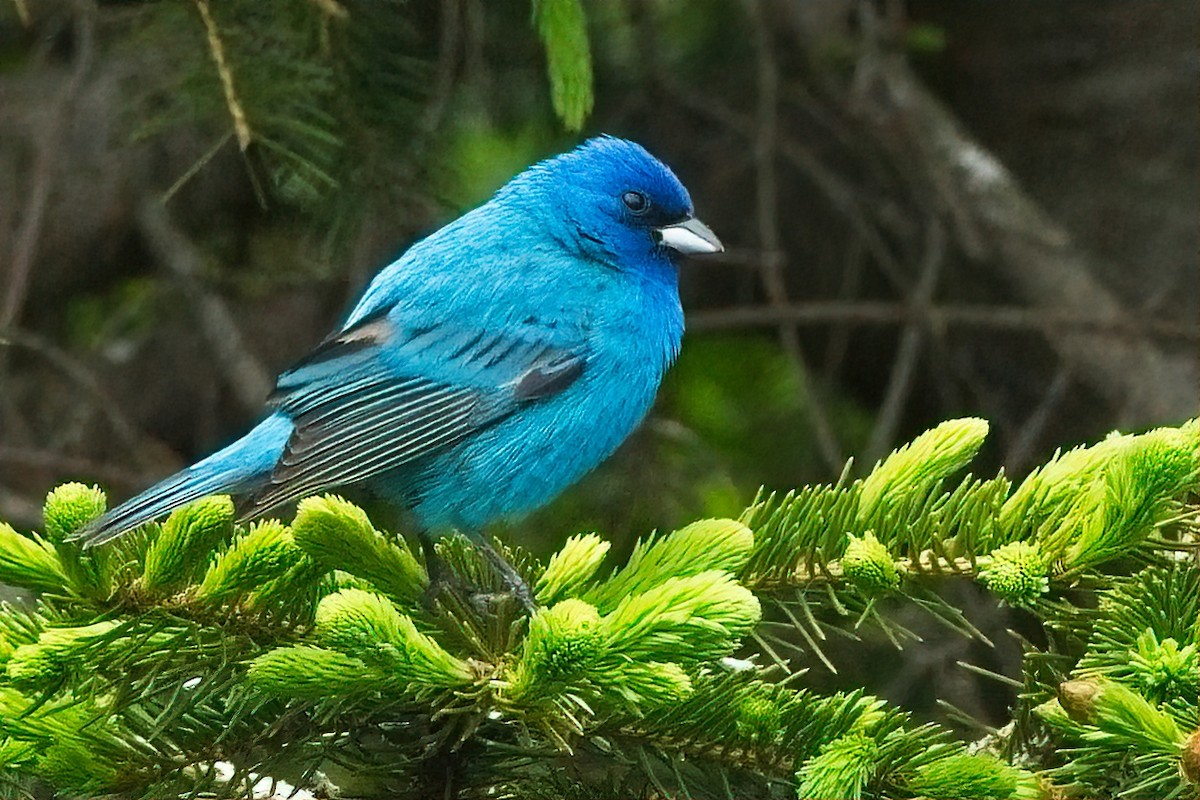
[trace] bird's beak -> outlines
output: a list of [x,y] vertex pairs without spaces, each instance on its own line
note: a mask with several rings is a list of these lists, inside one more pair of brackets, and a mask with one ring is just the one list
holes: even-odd
[[715,234],[703,223],[695,217],[690,217],[681,222],[657,229],[660,243],[683,254],[703,254],[723,252],[725,248]]

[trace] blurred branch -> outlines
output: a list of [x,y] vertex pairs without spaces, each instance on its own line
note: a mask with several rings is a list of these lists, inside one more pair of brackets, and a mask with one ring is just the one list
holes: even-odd
[[234,137],[234,132],[230,130],[221,135],[217,141],[175,180],[161,196],[161,200],[164,204],[170,202],[180,190],[199,174],[201,170],[211,162],[222,148]]
[[827,324],[832,322],[855,325],[895,325],[923,319],[931,326],[959,326],[983,329],[1041,333],[1045,334],[1094,332],[1137,339],[1153,337],[1184,342],[1200,342],[1200,330],[1194,325],[1171,320],[1141,319],[1126,314],[1116,318],[1080,310],[1058,310],[1011,306],[950,305],[919,308],[904,304],[881,302],[801,302],[780,307],[755,305],[698,311],[688,313],[689,330],[766,327],[773,327],[783,323],[799,325]]
[[[778,191],[776,176],[779,77],[768,23],[757,0],[750,0],[745,4],[754,28],[758,69],[758,112],[754,152],[756,172],[756,209],[760,244],[763,249],[762,278],[765,291],[773,307],[786,306],[789,302],[786,277],[787,264],[779,230],[778,215]],[[800,374],[799,384],[803,408],[813,428],[819,450],[828,467],[836,474],[845,460],[842,449],[816,390],[812,376],[805,359],[796,326],[781,321],[779,333],[781,344]]]
[[[0,312],[0,328],[8,328],[18,320],[27,293],[29,277],[33,264],[45,210],[54,178],[57,148],[49,140],[41,139],[40,144],[36,146],[30,181],[31,185],[24,215],[15,241],[8,274],[7,289]],[[50,139],[57,138],[52,134]]]
[[72,5],[73,39],[75,43],[73,67],[42,128],[32,134],[34,154],[28,198],[11,256],[6,291],[0,309],[0,330],[13,327],[19,319],[24,304],[48,201],[57,177],[63,139],[67,131],[76,99],[93,63],[95,54],[95,6],[85,0],[76,0]]
[[227,381],[242,407],[248,411],[258,411],[273,387],[273,382],[265,369],[245,344],[232,313],[220,297],[206,288],[199,278],[203,270],[203,259],[195,244],[171,220],[166,207],[158,200],[147,200],[140,206],[137,216],[139,228],[151,252],[175,277],[198,317],[201,332],[212,350],[219,368],[225,372]]
[[130,489],[140,489],[162,476],[157,472],[141,472],[129,470],[121,466],[107,463],[84,457],[37,449],[0,445],[0,465],[25,469],[36,469],[45,470],[56,476],[56,480],[62,480],[64,476],[85,476],[99,480],[110,486],[120,485]]
[[[858,295],[862,285],[866,263],[864,243],[857,237],[850,241],[845,251],[837,299],[842,302],[849,302]],[[843,324],[834,324],[830,329],[827,342],[823,368],[826,381],[833,382],[841,369],[849,349],[851,338],[851,326]]]
[[462,24],[460,0],[444,0],[440,5],[440,23],[438,53],[435,76],[429,101],[421,120],[420,129],[427,136],[437,130],[443,121],[455,84],[456,69],[459,59],[459,43]]
[[339,19],[345,19],[349,16],[345,7],[337,0],[311,0],[322,12],[328,16]]
[[151,440],[130,421],[114,398],[106,391],[91,369],[52,342],[34,333],[20,330],[11,330],[0,333],[0,348],[9,344],[29,350],[57,369],[93,399],[95,405],[108,421],[114,433],[137,463],[144,467],[152,466],[153,460],[147,456]]
[[[826,166],[816,154],[807,146],[781,132],[778,147],[779,155],[809,179],[837,211],[843,214],[856,236],[862,241],[893,289],[904,291],[907,285],[905,273],[871,220],[854,184]],[[700,95],[693,88],[665,79],[664,84],[670,95],[688,110],[724,127],[736,135],[751,141],[755,140],[755,127],[752,120],[714,97]]]
[[1062,364],[1050,384],[1046,389],[1040,402],[1017,432],[1011,444],[1007,447],[1003,463],[1012,474],[1022,474],[1028,464],[1032,463],[1035,457],[1037,443],[1052,421],[1059,404],[1066,395],[1072,379],[1072,371],[1069,365]]
[[1092,260],[1075,246],[1069,235],[1028,196],[999,161],[963,131],[954,116],[916,79],[900,54],[870,52],[861,59],[857,77],[857,105],[864,120],[873,127],[880,142],[897,153],[897,157],[923,169],[953,221],[961,246],[976,257],[992,256],[1005,278],[1035,305],[1075,310],[1098,322],[1086,337],[1077,330],[1053,326],[1044,327],[1050,343],[1063,359],[1077,368],[1079,377],[1117,402],[1125,417],[1163,421],[1185,417],[1196,412],[1197,365],[1194,359],[1165,353],[1144,338],[1117,298],[1096,280]]
[[27,28],[31,25],[31,18],[26,0],[12,0],[19,19],[22,25]]
[[934,295],[946,252],[946,237],[941,223],[935,217],[926,225],[926,241],[924,258],[917,284],[908,298],[908,306],[917,312],[904,326],[889,377],[888,385],[865,451],[864,462],[872,465],[886,455],[895,439],[907,399],[911,391],[925,330],[922,320],[929,321],[929,315],[922,313],[929,308]]

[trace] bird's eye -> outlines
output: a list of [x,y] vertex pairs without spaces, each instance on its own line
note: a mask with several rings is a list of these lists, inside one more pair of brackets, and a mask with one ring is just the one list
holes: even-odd
[[627,191],[622,196],[622,201],[630,211],[636,214],[640,214],[646,211],[651,204],[645,194],[637,191]]

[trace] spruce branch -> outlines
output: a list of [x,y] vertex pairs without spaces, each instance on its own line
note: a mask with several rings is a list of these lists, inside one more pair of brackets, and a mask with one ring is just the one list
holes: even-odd
[[1069,586],[1100,565],[1133,553],[1152,554],[1160,527],[1183,524],[1189,517],[1182,504],[1200,472],[1200,426],[1194,421],[1179,428],[1163,428],[1139,435],[1115,435],[1094,446],[1058,455],[1046,466],[1032,472],[1014,492],[1003,474],[986,481],[967,476],[950,492],[943,488],[948,478],[967,463],[980,446],[986,426],[980,419],[945,422],[882,461],[866,478],[847,484],[846,472],[837,484],[812,487],[787,495],[761,494],[742,519],[756,533],[756,545],[741,576],[746,584],[760,591],[779,592],[827,584],[837,589],[847,584],[868,595],[895,591],[902,595],[932,578],[945,575],[973,576],[1004,600],[1020,606],[1038,603],[1052,585]]
[[611,545],[595,534],[570,537],[562,549],[552,557],[535,587],[535,596],[540,603],[549,605],[560,599],[581,594],[599,568]]
[[219,30],[214,20],[207,0],[194,0],[196,6],[204,26],[210,52],[217,70],[240,150],[244,153],[249,147],[253,138],[247,120],[245,111],[235,89],[233,76]]
[[415,601],[428,585],[428,577],[402,539],[385,536],[377,531],[362,510],[336,496],[321,496],[300,501],[292,528],[295,543],[318,565],[328,570],[337,568],[362,578],[403,603]]
[[140,589],[153,595],[165,595],[179,588],[202,573],[216,547],[233,534],[234,504],[229,496],[214,496],[199,500],[175,511],[170,515],[146,551]]
[[69,581],[52,545],[37,535],[23,536],[6,523],[0,522],[0,582],[41,592],[67,592]]
[[586,16],[580,0],[533,0],[534,22],[545,47],[554,110],[568,130],[577,131],[582,127],[593,106],[591,57],[586,28]]
[[1200,726],[1200,704],[1195,682],[1200,681],[1200,664],[1194,655],[1199,625],[1200,579],[1195,566],[1181,559],[1162,564],[1153,564],[1100,590],[1099,607],[1081,612],[1064,605],[1049,607],[1047,623],[1053,631],[1068,629],[1079,646],[1058,654],[1031,651],[1025,660],[1026,688],[1021,704],[1033,712],[1033,718],[1015,730],[1011,747],[1030,747],[1048,732],[1063,758],[1046,774],[1062,786],[1074,786],[1088,795],[1107,797],[1192,797],[1200,784],[1188,770],[1190,734]]
[[303,559],[304,553],[297,545],[291,529],[276,520],[267,520],[254,523],[245,534],[228,547],[219,552],[208,568],[194,593],[198,600],[216,603],[235,601],[252,593],[261,587],[263,583],[292,569]]
[[[574,537],[546,563],[498,543],[542,604],[528,617],[476,548],[459,536],[438,543],[451,580],[434,588],[404,538],[377,529],[360,508],[332,495],[303,500],[292,525],[275,520],[237,525],[228,497],[204,498],[123,540],[86,555],[65,539],[104,509],[104,495],[92,486],[66,485],[47,496],[44,535],[0,526],[0,575],[41,593],[30,608],[0,607],[0,778],[15,786],[87,797],[105,793],[230,796],[281,777],[305,790],[324,772],[366,798],[440,789],[446,770],[472,776],[459,783],[464,793],[557,796],[601,791],[668,796],[812,796],[1049,799],[1060,785],[1110,797],[1185,797],[1195,792],[1200,585],[1192,562],[1160,548],[1192,546],[1198,425],[1118,437],[1060,455],[1012,491],[1007,478],[952,480],[980,445],[982,422],[946,422],[883,461],[865,478],[759,498],[740,520],[705,520],[640,541],[625,565],[606,571],[609,543],[595,534]],[[1008,602],[1025,604],[1043,618],[1062,650],[1028,654],[1022,702],[1002,748],[973,753],[940,726],[915,724],[904,711],[861,691],[821,695],[756,664],[754,643],[818,653],[821,638],[876,618],[886,598],[909,599],[964,632],[971,624],[932,593],[937,581],[958,576],[978,579]],[[1113,579],[1100,568],[1127,555],[1142,559],[1135,575]],[[1099,595],[1097,606],[1076,605],[1057,589],[1085,586]],[[1054,738],[1062,757],[1036,760],[1035,736]],[[761,620],[764,602],[790,621]]]

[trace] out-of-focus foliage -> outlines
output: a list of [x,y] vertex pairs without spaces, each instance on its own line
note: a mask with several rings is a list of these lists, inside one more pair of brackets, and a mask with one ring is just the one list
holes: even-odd
[[534,0],[535,23],[545,44],[554,109],[566,127],[573,131],[581,129],[593,105],[591,57],[586,28],[586,17],[580,0]]

